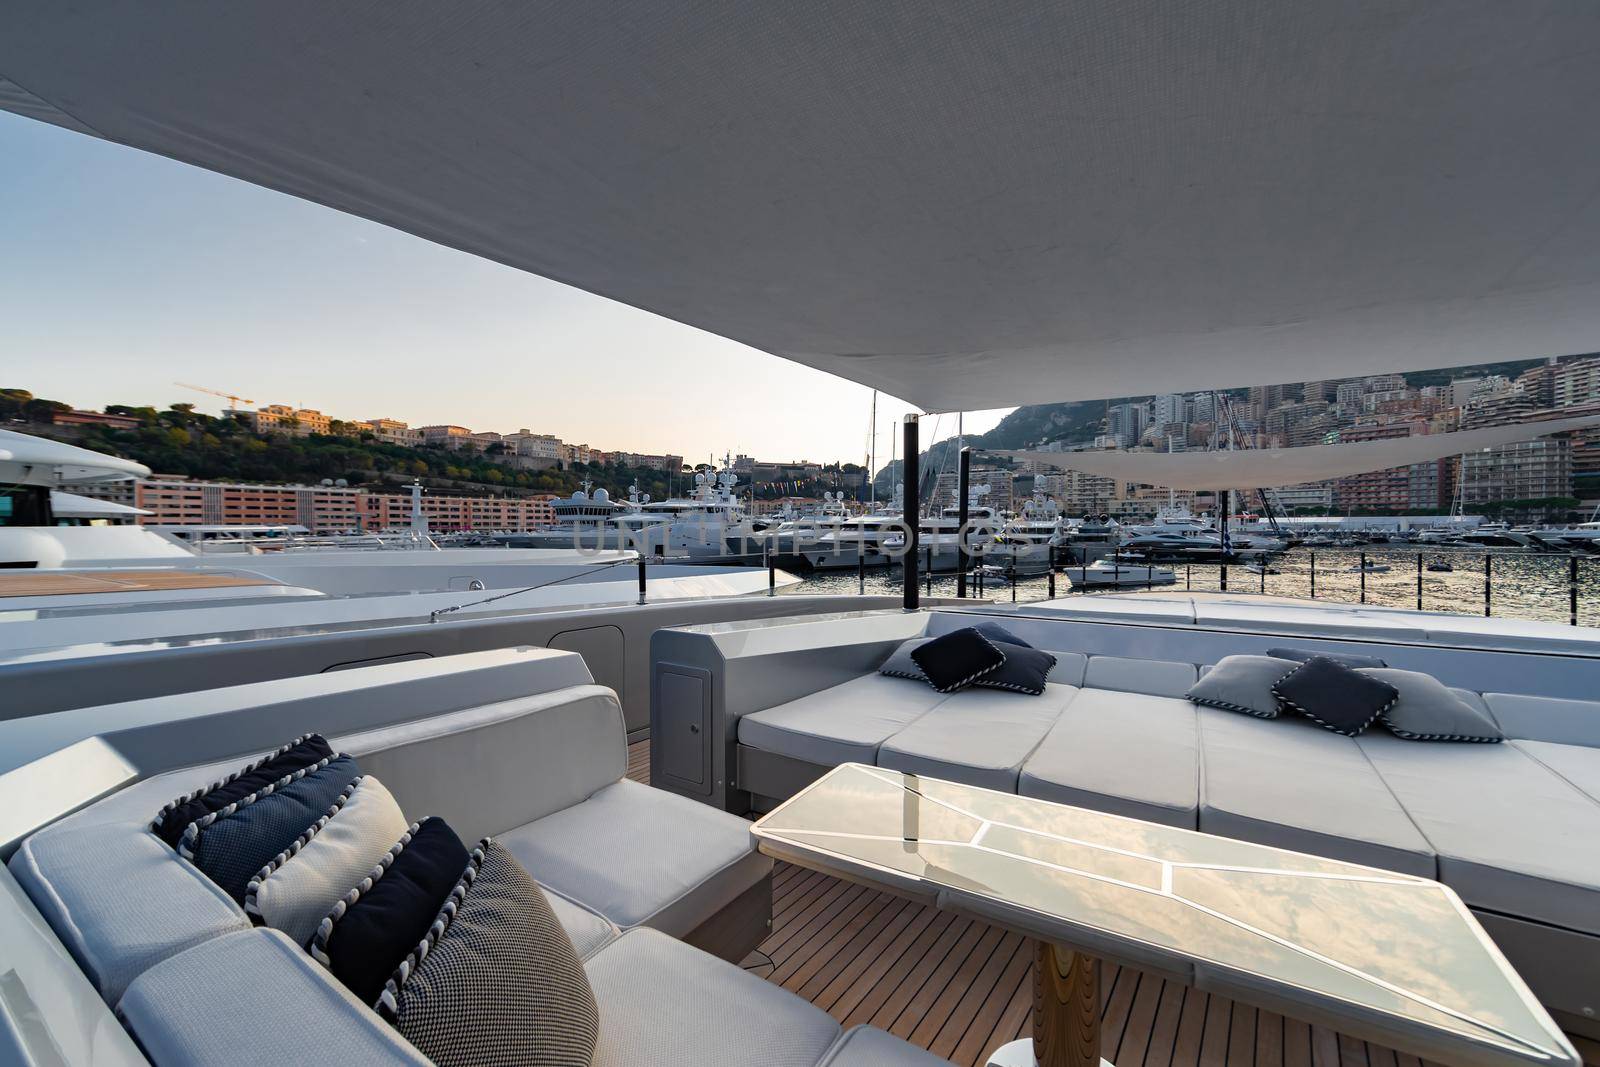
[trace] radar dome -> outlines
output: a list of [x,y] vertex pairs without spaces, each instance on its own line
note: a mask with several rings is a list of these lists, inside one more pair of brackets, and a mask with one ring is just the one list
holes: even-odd
[[572,499],[576,501],[583,501],[588,499],[588,495],[584,490],[580,489],[574,492]]
[[601,488],[594,493],[594,500],[601,503],[609,501],[609,494],[608,490]]

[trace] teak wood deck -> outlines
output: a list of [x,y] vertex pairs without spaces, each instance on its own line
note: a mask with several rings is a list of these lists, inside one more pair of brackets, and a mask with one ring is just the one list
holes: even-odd
[[[868,1022],[966,1067],[981,1067],[988,1051],[1027,1032],[1031,1019],[1033,946],[1031,941],[989,925],[781,862],[774,876],[773,931],[745,964],[746,968],[808,999],[848,1027]],[[1102,1055],[1119,1067],[1184,1067],[1227,1064],[1231,1067],[1434,1067],[1415,1057],[1137,971],[1110,965],[1103,975]],[[630,745],[627,776],[646,784],[649,780],[649,741]],[[1587,1064],[1600,1064],[1600,1045],[1573,1038]]]

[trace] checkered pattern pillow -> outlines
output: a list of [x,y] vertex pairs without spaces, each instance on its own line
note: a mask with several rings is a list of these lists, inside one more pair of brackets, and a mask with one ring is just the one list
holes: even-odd
[[576,951],[538,885],[503,847],[487,837],[472,854],[472,859],[423,941],[400,965],[379,998],[377,1009],[423,1054],[442,1067],[588,1067],[598,1038],[599,1017],[596,1001]]

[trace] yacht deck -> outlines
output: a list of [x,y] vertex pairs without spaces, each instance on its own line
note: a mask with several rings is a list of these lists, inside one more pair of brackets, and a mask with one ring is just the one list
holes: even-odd
[[[965,1067],[982,1067],[986,1052],[1027,1032],[1031,1017],[1033,944],[991,925],[781,862],[774,877],[773,931],[743,965],[828,1011],[846,1027],[870,1022]],[[1196,1067],[1223,1064],[1248,1067],[1434,1067],[1428,1061],[1135,970],[1112,965],[1103,975],[1103,1057],[1119,1067]],[[649,741],[629,746],[628,777],[649,782]],[[1569,1035],[1587,1064],[1600,1065],[1600,1044]]]

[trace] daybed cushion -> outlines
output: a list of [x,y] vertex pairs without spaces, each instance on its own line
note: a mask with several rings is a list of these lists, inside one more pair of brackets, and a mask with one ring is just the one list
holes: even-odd
[[24,841],[10,862],[10,870],[108,1003],[114,1004],[141,971],[189,947],[230,932],[251,929],[243,909],[214,883],[146,829],[148,810],[140,819],[105,824],[61,825],[36,833]]
[[839,1036],[840,1027],[827,1013],[776,985],[653,930],[639,929],[627,932],[592,956],[585,964],[600,1010],[600,1038],[591,1067],[705,1067],[813,1067]]
[[887,1032],[870,1026],[857,1026],[844,1034],[818,1067],[949,1067],[950,1062]]
[[1051,649],[1051,654],[1056,657],[1056,663],[1050,672],[1048,681],[1082,688],[1089,657],[1083,653],[1055,651]]
[[1034,697],[996,690],[972,689],[957,693],[884,741],[877,753],[878,766],[1014,793],[1019,771],[1025,761],[1080,690],[1074,687],[1047,683],[1045,693]]
[[927,683],[872,673],[777,706],[740,717],[737,736],[741,744],[829,767],[848,762],[874,764],[880,743],[950,697],[935,692]]
[[1085,675],[1084,687],[1171,697],[1182,697],[1197,680],[1197,672],[1194,664],[1168,661],[1134,659],[1106,656],[1093,656],[1089,659]]
[[1195,828],[1198,799],[1198,745],[1195,729],[1195,706],[1181,698],[1085,689],[1071,702],[1023,766],[1016,791],[1024,795],[1190,829]]
[[1485,693],[1483,699],[1508,738],[1600,747],[1600,702],[1495,693]]
[[221,1064],[253,1059],[281,1062],[313,1060],[324,1063],[427,1066],[429,1061],[280,932],[258,928],[211,939],[153,966],[133,981],[117,1010],[154,1065]]
[[1357,741],[1438,856],[1438,879],[1453,887],[1469,906],[1600,935],[1600,850],[1582,846],[1600,839],[1600,804],[1515,745],[1428,745],[1373,732]]
[[1198,713],[1202,773],[1198,830],[1205,832],[1431,878],[1437,877],[1435,854],[1354,739],[1343,737],[1291,716],[1272,721],[1254,721],[1232,713],[1202,707]]
[[619,935],[617,928],[604,918],[591,910],[562,896],[547,886],[542,886],[552,910],[562,925],[581,959],[587,958]]
[[1536,760],[1600,804],[1600,748],[1577,745],[1567,745],[1537,741],[1512,741],[1512,745]]
[[496,837],[537,880],[562,895],[581,902],[623,929],[647,925],[675,936],[684,936],[771,873],[773,861],[757,852],[746,821],[706,805],[625,779],[603,789],[586,801]]

